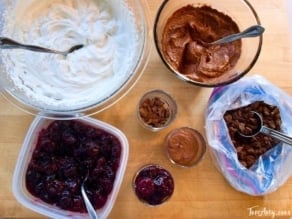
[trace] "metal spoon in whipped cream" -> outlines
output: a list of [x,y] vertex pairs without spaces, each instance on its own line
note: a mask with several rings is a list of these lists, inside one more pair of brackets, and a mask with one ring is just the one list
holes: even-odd
[[9,38],[4,37],[0,37],[0,49],[25,49],[37,52],[48,53],[53,53],[63,55],[65,56],[77,50],[82,48],[84,45],[81,44],[73,46],[69,49],[66,51],[60,51],[46,48],[34,45],[23,44]]

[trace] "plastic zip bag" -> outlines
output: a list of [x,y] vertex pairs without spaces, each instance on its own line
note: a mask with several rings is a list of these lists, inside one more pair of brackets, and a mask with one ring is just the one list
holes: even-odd
[[262,155],[252,167],[248,169],[243,166],[238,160],[236,150],[231,141],[228,133],[228,129],[223,117],[224,113],[229,110],[245,106],[257,101],[263,101],[268,104],[276,106],[279,108],[282,120],[281,131],[292,137],[292,97],[271,83],[261,76],[257,75],[243,78],[235,83],[226,86],[215,88],[210,97],[207,107],[205,118],[205,128],[207,139],[215,164],[226,179],[236,190],[255,196],[262,195],[272,192],[279,188],[292,174],[291,161],[292,163],[292,146],[280,142],[280,143]]

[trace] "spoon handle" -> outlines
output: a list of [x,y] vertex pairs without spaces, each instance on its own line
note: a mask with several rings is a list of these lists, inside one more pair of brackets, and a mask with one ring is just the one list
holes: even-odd
[[273,129],[271,129],[265,126],[262,126],[261,130],[260,131],[260,132],[272,137],[283,142],[292,146],[292,138],[286,135],[281,132],[277,131]]
[[98,219],[98,217],[95,210],[91,204],[89,199],[85,191],[84,186],[82,186],[81,189],[82,196],[84,200],[86,208],[91,219]]
[[252,37],[256,37],[262,34],[265,30],[261,25],[254,25],[239,33],[234,34],[224,37],[223,38],[218,40],[211,43],[210,44],[214,45],[226,43],[232,42],[239,39],[243,38]]
[[32,45],[22,44],[9,38],[4,37],[0,37],[0,49],[20,49],[18,48],[27,49],[33,51],[41,52],[46,53],[56,53],[64,55],[64,53],[59,51],[53,50],[38,46]]

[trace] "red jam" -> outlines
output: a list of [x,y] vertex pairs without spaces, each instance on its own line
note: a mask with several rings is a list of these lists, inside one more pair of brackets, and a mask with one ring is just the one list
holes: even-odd
[[174,190],[174,181],[170,173],[166,170],[156,165],[149,165],[140,170],[134,180],[134,189],[136,194],[139,199],[151,205],[157,205],[161,204],[169,198],[172,194]]
[[45,129],[41,130],[26,173],[26,187],[31,194],[47,203],[60,207],[62,209],[84,213],[86,210],[80,190],[81,184],[88,170],[89,176],[86,186],[86,192],[95,209],[100,209],[105,205],[108,196],[112,190],[118,167],[119,168],[121,152],[121,144],[118,138],[107,132],[82,123],[82,122],[71,120],[73,121],[54,121]]

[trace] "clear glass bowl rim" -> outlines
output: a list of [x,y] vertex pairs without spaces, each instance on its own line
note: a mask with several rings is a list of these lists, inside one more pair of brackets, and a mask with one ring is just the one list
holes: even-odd
[[[192,80],[189,78],[185,76],[173,68],[165,59],[159,47],[159,40],[157,34],[157,29],[161,13],[163,12],[163,10],[167,4],[168,3],[172,1],[170,0],[164,0],[160,6],[157,13],[155,18],[154,23],[153,35],[156,49],[161,59],[164,64],[170,71],[172,73],[178,78],[181,80],[194,85],[204,87],[208,87],[210,88],[222,86],[230,84],[238,80],[247,74],[253,67],[256,63],[260,55],[263,41],[263,36],[261,35],[259,36],[259,40],[258,47],[253,59],[245,69],[244,71],[237,75],[237,76],[223,82],[211,84],[203,83],[198,81]],[[256,11],[249,1],[245,0],[242,0],[250,10],[254,17],[257,23],[257,25],[261,25],[261,23],[258,15]]]

